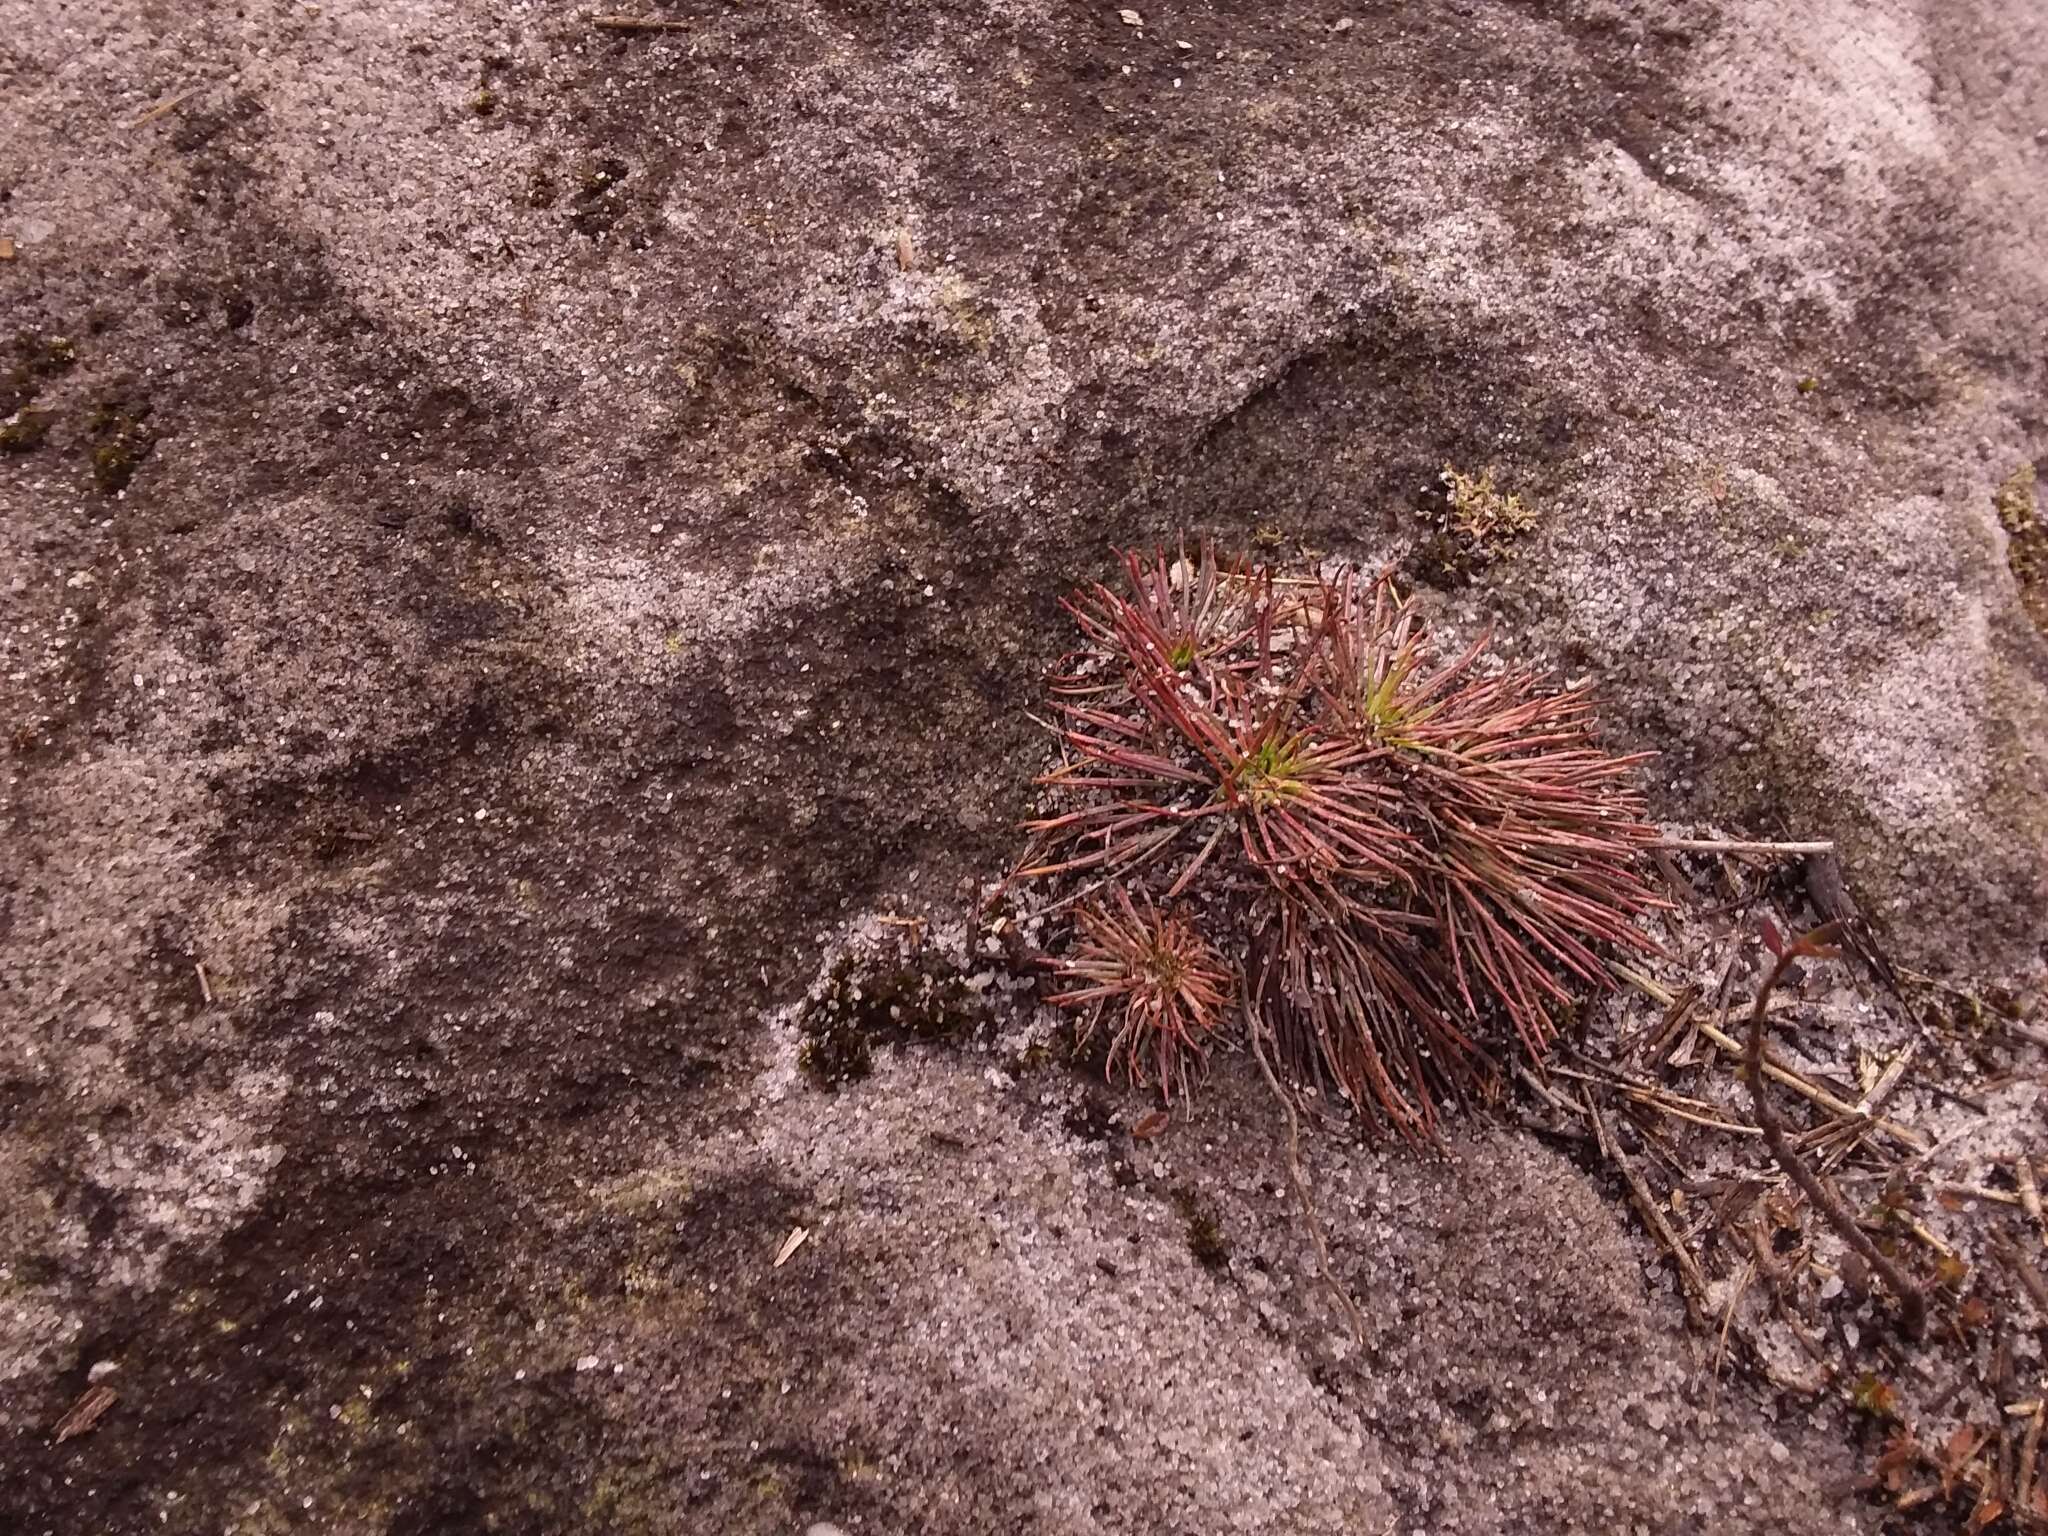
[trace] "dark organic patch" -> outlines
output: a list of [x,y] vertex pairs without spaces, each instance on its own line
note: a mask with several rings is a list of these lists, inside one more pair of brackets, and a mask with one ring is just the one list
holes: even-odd
[[872,1047],[866,1031],[851,1019],[839,1017],[828,1002],[806,1015],[802,1026],[805,1039],[800,1049],[799,1065],[819,1086],[832,1087],[865,1079],[872,1071]]
[[1233,1251],[1232,1245],[1222,1230],[1214,1212],[1192,1189],[1182,1188],[1174,1191],[1173,1200],[1185,1222],[1185,1236],[1190,1253],[1205,1269],[1220,1270],[1227,1267]]
[[137,468],[150,456],[158,435],[147,423],[153,409],[147,401],[115,398],[102,401],[95,408],[87,423],[87,435],[92,444],[90,456],[95,487],[104,496],[116,495],[128,486]]
[[[600,154],[583,163],[576,172],[575,210],[569,221],[577,232],[595,241],[615,234],[635,249],[643,248],[650,242],[652,225],[640,198],[627,190],[626,183],[635,175],[633,168],[613,154]],[[639,191],[651,194],[651,189],[639,187]]]
[[72,367],[77,357],[75,344],[68,338],[24,332],[15,337],[11,358],[0,373],[0,418],[11,416],[35,398],[45,380]]
[[624,181],[631,174],[630,167],[616,156],[599,156],[586,165],[579,174],[579,199],[586,202],[602,196]]
[[905,958],[845,955],[836,965],[821,994],[807,1004],[798,1021],[804,1037],[798,1064],[820,1086],[831,1087],[865,1078],[872,1070],[874,1044],[905,1040],[940,1043],[957,1042],[989,1021],[986,1005],[966,984],[957,967],[943,957],[920,951]]
[[0,426],[0,453],[27,453],[40,446],[46,437],[55,413],[41,410],[23,410],[16,419]]
[[1400,565],[1401,573],[1412,581],[1445,592],[1454,591],[1466,585],[1473,577],[1475,565],[1472,552],[1443,531],[1436,531],[1429,534],[1412,549]]
[[255,92],[236,92],[222,105],[210,107],[192,103],[176,113],[170,135],[171,147],[181,154],[191,155],[206,148],[223,135],[260,117],[264,109],[262,100]]
[[554,174],[552,157],[544,157],[529,173],[524,190],[524,202],[529,208],[544,209],[553,205],[559,195]]
[[[1004,1069],[1013,1077],[1024,1078],[1038,1075],[1056,1066],[1072,1063],[1076,1058],[1076,1030],[1070,1024],[1054,1033],[1034,1039],[1005,1060]],[[1106,1049],[1099,1039],[1091,1042],[1100,1056],[1106,1059]],[[1098,1073],[1103,1065],[1103,1060],[1096,1060],[1094,1065]]]
[[441,520],[448,529],[457,535],[475,539],[486,546],[497,547],[503,541],[472,501],[459,496],[450,500],[443,511]]
[[1102,1090],[1091,1083],[1086,1086],[1081,1097],[1067,1109],[1061,1123],[1069,1133],[1083,1140],[1094,1142],[1108,1142],[1117,1130],[1117,1118],[1114,1108]]
[[2007,561],[2020,590],[2022,604],[2037,627],[2048,633],[2048,527],[2040,520],[2036,495],[2036,472],[2032,463],[2023,463],[2001,484],[1994,498],[1998,519],[2008,536]]

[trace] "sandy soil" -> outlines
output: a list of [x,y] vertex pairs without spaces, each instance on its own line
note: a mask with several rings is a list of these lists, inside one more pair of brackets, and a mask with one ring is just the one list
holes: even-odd
[[[1655,807],[1671,824],[1839,839],[1853,886],[1896,959],[1964,986],[2038,987],[2048,932],[2048,646],[2027,616],[1993,493],[2048,450],[2048,17],[2035,5],[1668,0],[1142,6],[1141,27],[1105,4],[644,3],[673,30],[606,31],[568,4],[0,2],[0,822],[0,1527],[84,1531],[933,1532],[1829,1531],[1875,1527],[1876,1508],[1844,1490],[1872,1449],[1839,1409],[1700,1374],[1701,1347],[1613,1181],[1503,1117],[1463,1123],[1446,1158],[1326,1141],[1313,1154],[1373,1336],[1360,1351],[1333,1317],[1286,1199],[1275,1124],[1243,1062],[1226,1063],[1194,1118],[1142,1147],[1119,1131],[1146,1107],[1006,1054],[1016,1008],[964,1045],[885,1050],[866,1082],[824,1095],[798,1077],[788,1011],[850,930],[885,914],[957,924],[1006,859],[1045,746],[1025,714],[1065,633],[1055,600],[1127,543],[1179,528],[1405,566],[1455,629],[1498,622],[1509,651],[1603,683],[1614,745],[1656,750]],[[1458,576],[1433,561],[1417,499],[1444,463],[1495,466],[1543,515],[1511,557]],[[56,1446],[51,1426],[91,1383],[119,1394],[94,1430]],[[1189,1244],[1191,1210],[1228,1240]]]

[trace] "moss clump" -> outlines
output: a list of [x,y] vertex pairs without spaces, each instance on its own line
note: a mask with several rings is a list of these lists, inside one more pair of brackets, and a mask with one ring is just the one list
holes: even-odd
[[601,157],[583,165],[578,172],[579,198],[586,201],[601,197],[630,175],[630,168],[625,162],[614,157]]
[[157,436],[146,423],[152,409],[147,403],[106,400],[96,406],[87,426],[87,434],[93,445],[90,455],[95,487],[104,496],[116,495],[128,486],[137,468],[152,452]]
[[136,469],[149,452],[151,445],[122,437],[95,447],[91,455],[95,488],[103,495],[116,495],[125,489],[130,482]]
[[865,1079],[873,1069],[873,1050],[869,1037],[858,1022],[827,1009],[806,1016],[798,1060],[800,1069],[819,1086],[830,1088]]
[[2024,607],[2038,628],[2048,632],[2048,531],[2039,518],[2036,495],[2037,479],[2033,463],[2021,463],[1994,493],[1994,504],[2000,524],[2008,535],[2008,564],[2019,587]]
[[1440,474],[1445,486],[1446,522],[1448,529],[1475,550],[1488,550],[1507,539],[1525,534],[1535,528],[1536,516],[1517,494],[1505,492],[1496,484],[1496,471],[1490,464],[1476,476],[1462,473],[1447,463]]
[[1188,1218],[1187,1239],[1191,1254],[1206,1268],[1220,1269],[1226,1266],[1231,1254],[1231,1247],[1213,1216],[1206,1213],[1198,1213]]
[[571,227],[593,240],[605,237],[629,210],[629,200],[615,194],[632,173],[627,162],[606,155],[584,162],[576,170],[575,212],[570,217]]
[[1506,544],[1534,530],[1538,515],[1516,493],[1505,491],[1498,482],[1496,469],[1490,465],[1474,476],[1446,463],[1434,484],[1424,490],[1416,507],[1419,516],[1434,526],[1434,531],[1412,555],[1409,564],[1417,578],[1446,589],[1461,585],[1481,568],[1502,556]]
[[46,436],[55,414],[49,411],[23,410],[16,419],[0,426],[0,453],[26,453],[40,446]]
[[69,338],[22,332],[15,337],[12,359],[0,375],[0,418],[13,416],[35,398],[44,380],[73,366],[77,357],[76,346]]
[[1222,1230],[1214,1214],[1190,1189],[1175,1191],[1174,1200],[1186,1223],[1185,1234],[1190,1253],[1203,1267],[1219,1271],[1228,1265],[1232,1252],[1232,1246]]
[[1013,1077],[1026,1078],[1073,1062],[1076,1053],[1074,1032],[1070,1029],[1062,1029],[1056,1033],[1032,1039],[1020,1050],[1012,1054],[1005,1060],[1004,1067]]
[[964,1037],[987,1019],[984,1006],[951,963],[937,956],[884,957],[847,955],[837,963],[821,992],[805,1006],[798,1022],[803,1037],[798,1066],[820,1086],[832,1087],[864,1078],[872,1071],[874,1045],[896,1041],[953,1042]]

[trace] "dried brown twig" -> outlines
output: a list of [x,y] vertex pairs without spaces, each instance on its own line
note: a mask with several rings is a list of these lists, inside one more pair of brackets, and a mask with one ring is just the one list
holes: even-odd
[[1323,1229],[1300,1165],[1299,1115],[1293,1098],[1281,1084],[1267,1056],[1263,1040],[1266,1029],[1249,997],[1244,1000],[1245,1021],[1252,1052],[1270,1089],[1283,1108],[1288,1127],[1287,1168],[1290,1185],[1311,1240],[1321,1277],[1345,1312],[1361,1351],[1367,1348],[1366,1322],[1356,1301],[1335,1273]]
[[1882,1278],[1900,1302],[1903,1328],[1915,1340],[1924,1332],[1926,1305],[1921,1288],[1870,1239],[1838,1197],[1795,1152],[1766,1087],[1763,1036],[1770,995],[1791,963],[1799,957],[1828,958],[1835,953],[1827,947],[1836,935],[1837,925],[1832,923],[1819,927],[1783,949],[1761,983],[1752,1006],[1744,1064],[1758,1122],[1775,1159],[1816,1210],[1860,1258]]
[[1672,1228],[1650,1188],[1623,1151],[1601,1113],[1590,1089],[1582,1089],[1586,1112],[1594,1128],[1599,1148],[1622,1176],[1631,1199],[1643,1220],[1671,1255],[1681,1276],[1687,1309],[1696,1324],[1705,1326],[1708,1283],[1690,1249]]
[[590,25],[600,30],[620,32],[679,32],[688,30],[692,24],[686,20],[638,17],[612,14],[590,16]]
[[1800,841],[1790,842],[1664,837],[1647,844],[1651,849],[1728,853],[1742,853],[1766,855],[1802,856],[1832,852],[1835,846],[1832,841]]
[[58,1423],[53,1432],[53,1443],[61,1445],[67,1440],[90,1432],[111,1407],[118,1401],[117,1393],[103,1385],[92,1385],[81,1395]]

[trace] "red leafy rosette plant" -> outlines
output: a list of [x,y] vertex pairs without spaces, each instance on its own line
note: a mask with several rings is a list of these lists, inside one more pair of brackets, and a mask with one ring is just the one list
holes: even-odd
[[1067,602],[1084,639],[1050,680],[1062,761],[1041,779],[1049,813],[1027,824],[1032,843],[1012,879],[1054,882],[1053,912],[1074,911],[1075,944],[1055,968],[1076,984],[1060,995],[1093,1031],[1113,1008],[1112,1069],[1184,1094],[1236,1000],[1299,1079],[1329,1084],[1368,1119],[1418,1141],[1433,1137],[1442,1104],[1492,1095],[1500,1080],[1492,1042],[1510,1034],[1530,1059],[1540,1059],[1556,1034],[1556,1014],[1582,992],[1612,987],[1602,950],[1654,950],[1637,921],[1660,904],[1635,872],[1641,848],[1654,837],[1633,779],[1640,760],[1601,751],[1585,690],[1555,690],[1530,669],[1492,669],[1485,636],[1447,662],[1438,657],[1421,614],[1383,575],[1284,579],[1208,549],[1125,556],[1122,590],[1096,584]]
[[1162,911],[1120,889],[1110,903],[1085,903],[1077,909],[1075,944],[1056,964],[1057,976],[1069,986],[1049,1001],[1083,1011],[1080,1032],[1084,1044],[1107,1023],[1110,1072],[1135,1085],[1155,1083],[1169,1104],[1177,1092],[1184,1098],[1206,1060],[1207,1040],[1219,1030],[1234,992],[1233,977],[1212,944],[1184,915]]

